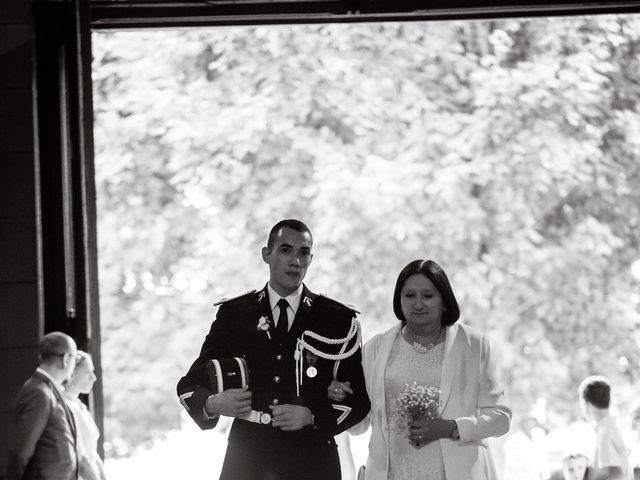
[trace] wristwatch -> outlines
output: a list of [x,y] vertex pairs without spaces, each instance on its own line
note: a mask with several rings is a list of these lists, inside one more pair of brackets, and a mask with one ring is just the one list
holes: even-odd
[[215,398],[215,394],[213,394],[208,396],[205,402],[205,408],[207,412],[210,416],[213,416],[217,414],[213,413],[214,411],[215,413],[215,406],[214,402]]
[[214,400],[215,395],[210,395],[206,400],[203,409],[203,418],[206,420],[212,420],[218,418],[220,415],[217,413],[215,413],[215,409]]
[[451,433],[451,439],[454,440],[460,440],[460,436],[458,427],[456,423]]

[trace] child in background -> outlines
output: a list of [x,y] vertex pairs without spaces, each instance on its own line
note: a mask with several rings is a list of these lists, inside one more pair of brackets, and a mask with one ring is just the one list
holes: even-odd
[[628,451],[614,418],[609,411],[611,395],[611,388],[608,380],[602,376],[591,376],[584,379],[579,386],[579,399],[583,415],[595,427],[597,436],[594,458],[594,468],[597,480],[632,480],[629,464]]
[[562,465],[562,470],[553,473],[549,480],[593,480],[593,469],[588,466],[589,460],[585,453],[577,452],[568,453],[563,456]]

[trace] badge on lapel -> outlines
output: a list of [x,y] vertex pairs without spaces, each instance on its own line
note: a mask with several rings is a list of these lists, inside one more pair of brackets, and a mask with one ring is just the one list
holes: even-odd
[[260,330],[266,332],[267,337],[271,340],[271,336],[269,330],[270,327],[268,318],[265,316],[263,316],[259,318],[257,326],[257,330]]

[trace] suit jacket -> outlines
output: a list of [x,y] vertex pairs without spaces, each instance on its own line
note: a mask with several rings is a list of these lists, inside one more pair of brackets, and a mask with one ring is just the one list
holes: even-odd
[[77,478],[76,432],[72,415],[61,394],[48,377],[36,371],[25,383],[20,390],[15,411],[15,436],[9,452],[7,474],[7,480],[69,480]]
[[[491,357],[488,339],[468,326],[455,324],[446,329],[446,333],[440,390],[441,394],[441,417],[447,419],[455,419],[460,433],[460,441],[440,439],[447,480],[492,480],[497,478],[487,441],[487,437],[504,435],[509,430],[511,411],[504,403],[504,391],[497,379],[497,373]],[[363,360],[367,390],[372,401],[372,409],[367,419],[351,431],[356,434],[361,433],[371,424],[372,428],[365,478],[369,480],[388,479],[388,424],[385,401],[384,377],[386,365],[394,343],[402,328],[400,324],[374,337],[365,345]]]
[[[364,383],[360,348],[350,357],[340,361],[337,371],[338,380],[349,381],[356,392],[343,402],[329,402],[326,389],[333,378],[335,361],[309,355],[307,350],[303,355],[303,377],[299,395],[296,389],[296,363],[293,357],[297,341],[306,330],[327,338],[338,339],[346,337],[355,314],[352,309],[326,297],[312,293],[304,286],[298,310],[284,342],[280,344],[277,340],[267,287],[222,303],[202,347],[200,354],[187,373],[178,383],[177,393],[193,420],[203,429],[214,428],[218,418],[209,418],[203,413],[207,397],[213,393],[206,376],[204,366],[208,359],[238,356],[245,358],[249,368],[249,389],[252,393],[252,410],[270,413],[270,404],[296,404],[308,407],[315,416],[315,425],[296,432],[284,432],[271,426],[235,419],[231,431],[221,478],[247,479],[270,478],[278,479],[311,478],[326,479],[339,478],[339,463],[333,436],[360,422],[368,412],[370,404]],[[327,345],[309,340],[315,347],[322,351],[333,354],[339,353],[341,345]],[[317,372],[315,378],[305,375],[311,361]],[[261,318],[269,322],[269,331],[257,328]],[[349,348],[358,340],[349,342]]]

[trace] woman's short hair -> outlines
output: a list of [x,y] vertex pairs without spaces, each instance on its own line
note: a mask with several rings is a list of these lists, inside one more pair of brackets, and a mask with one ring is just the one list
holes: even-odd
[[419,259],[411,262],[403,268],[398,277],[394,291],[393,302],[393,309],[396,316],[403,324],[406,322],[401,306],[401,291],[407,279],[411,276],[417,274],[422,274],[432,282],[439,292],[442,298],[444,307],[441,322],[443,326],[448,326],[452,325],[459,319],[460,313],[458,304],[446,274],[442,268],[435,262],[431,260],[423,260]]
[[[91,359],[91,355],[83,350],[77,350],[75,362],[75,368],[77,369],[81,364],[86,362]],[[62,385],[68,387],[71,380],[75,374],[75,369],[70,378],[63,380]]]
[[582,398],[588,403],[599,409],[608,409],[610,405],[611,388],[609,382],[606,377],[596,375],[585,378],[579,386],[579,392]]
[[77,352],[76,361],[76,367],[81,364],[81,363],[86,361],[91,358],[90,354],[82,350],[78,350]]

